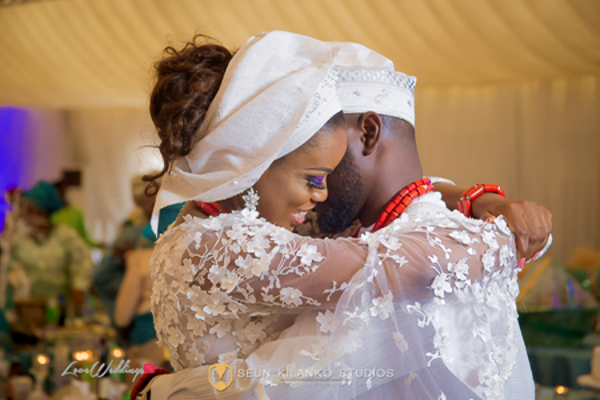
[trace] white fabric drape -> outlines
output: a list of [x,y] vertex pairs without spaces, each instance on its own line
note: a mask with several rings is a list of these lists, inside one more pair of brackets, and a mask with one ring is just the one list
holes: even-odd
[[68,126],[71,145],[83,170],[83,188],[85,200],[84,210],[89,233],[97,240],[109,241],[113,239],[120,223],[125,220],[134,207],[130,184],[132,176],[158,169],[162,166],[162,161],[158,158],[156,148],[148,147],[155,143],[155,134],[146,109],[98,109],[71,111],[68,115]]
[[528,83],[519,85],[416,90],[416,133],[425,173],[452,178],[458,185],[469,186],[478,182],[491,182],[501,184],[509,197],[533,200],[546,206],[553,213],[554,243],[548,254],[565,261],[576,246],[584,244],[600,249],[600,77],[580,78]]

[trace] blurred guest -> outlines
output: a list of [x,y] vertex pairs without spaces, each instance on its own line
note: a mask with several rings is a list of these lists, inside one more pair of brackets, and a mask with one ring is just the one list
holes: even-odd
[[70,296],[74,301],[76,305],[80,305],[89,286],[92,264],[88,247],[79,236],[75,230],[65,225],[51,223],[51,215],[62,207],[62,201],[55,187],[43,180],[23,195],[23,204],[21,210],[21,217],[25,224],[16,234],[11,244],[10,261],[10,269],[15,271],[22,270],[30,282],[31,288],[31,297],[40,297],[46,300],[55,299],[60,295]]
[[62,207],[51,215],[51,222],[55,224],[63,224],[71,227],[76,231],[88,246],[92,247],[96,247],[99,245],[90,238],[89,237],[85,225],[83,214],[80,210],[69,203],[66,197],[66,193],[68,189],[69,185],[68,181],[64,175],[62,179],[54,185],[57,190],[62,202]]
[[128,358],[133,362],[133,368],[138,368],[147,363],[161,364],[163,357],[163,349],[157,345],[157,337],[150,308],[150,299],[152,292],[152,285],[150,265],[150,259],[153,249],[130,250],[125,256],[126,262],[126,271],[116,300],[114,316],[115,324],[121,328],[129,327],[128,345],[129,343]]
[[145,196],[146,183],[142,179],[142,175],[132,179],[132,191],[133,199],[137,207],[126,222],[122,226],[118,236],[106,252],[100,263],[95,268],[92,279],[93,285],[97,292],[104,308],[114,323],[115,300],[125,272],[125,253],[130,250],[142,248],[152,248],[154,238],[147,238],[142,234],[145,227],[148,223],[154,206],[154,197]]

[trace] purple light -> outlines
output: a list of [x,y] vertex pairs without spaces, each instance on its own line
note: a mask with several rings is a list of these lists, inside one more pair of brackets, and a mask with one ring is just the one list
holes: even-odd
[[10,107],[0,107],[0,233],[4,228],[5,217],[8,210],[8,205],[5,200],[5,194],[7,190],[19,186],[21,178],[27,169],[27,161],[25,158],[25,151],[28,145],[26,132],[28,119],[30,111],[24,108]]

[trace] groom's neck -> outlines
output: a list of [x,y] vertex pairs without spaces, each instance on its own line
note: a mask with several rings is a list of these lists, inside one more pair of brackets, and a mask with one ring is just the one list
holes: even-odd
[[366,179],[371,184],[365,186],[367,195],[366,200],[358,215],[363,226],[370,226],[375,223],[388,204],[402,188],[423,177],[423,173],[417,149],[416,144],[412,143],[407,144],[402,142],[390,141],[390,143],[386,143],[386,152],[378,159],[372,174]]

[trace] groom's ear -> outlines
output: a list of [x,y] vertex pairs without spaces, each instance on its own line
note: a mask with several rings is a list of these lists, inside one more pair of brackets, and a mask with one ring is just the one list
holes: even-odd
[[362,135],[363,151],[363,155],[367,156],[373,153],[381,143],[381,137],[383,129],[383,121],[379,114],[372,111],[370,111],[361,115],[358,119],[358,125]]

